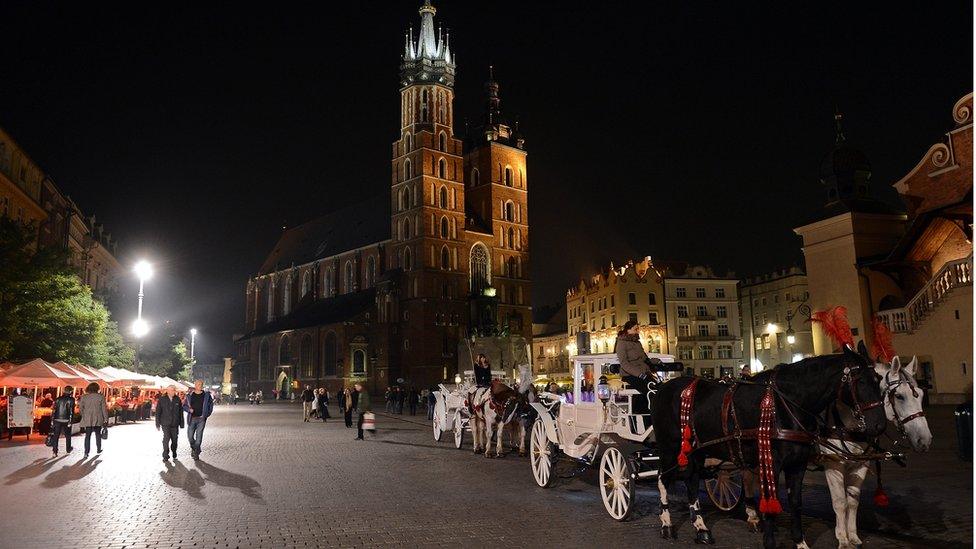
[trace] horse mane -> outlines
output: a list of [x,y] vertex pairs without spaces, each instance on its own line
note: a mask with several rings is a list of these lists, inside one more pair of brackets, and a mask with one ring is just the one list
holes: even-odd
[[842,348],[848,346],[853,349],[855,344],[851,327],[847,317],[847,309],[843,306],[836,306],[825,310],[816,312],[811,315],[810,321],[819,323],[824,331],[837,346]]
[[893,338],[891,333],[887,326],[882,322],[878,316],[874,316],[872,320],[872,329],[874,336],[874,340],[872,346],[872,351],[886,363],[890,363],[895,355],[893,344]]

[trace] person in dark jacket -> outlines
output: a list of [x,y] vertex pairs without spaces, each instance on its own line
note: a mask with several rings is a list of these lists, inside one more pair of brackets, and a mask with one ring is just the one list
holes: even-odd
[[650,400],[647,396],[658,382],[656,371],[679,371],[683,368],[681,363],[664,363],[658,359],[651,359],[645,352],[639,339],[639,326],[637,321],[629,320],[624,324],[623,328],[618,334],[615,345],[615,352],[619,361],[621,378],[632,388],[640,392],[643,398],[634,398],[634,414],[649,414]]
[[351,395],[352,411],[358,411],[359,392],[354,386],[351,390]]
[[416,415],[417,410],[420,398],[419,393],[416,388],[411,388],[408,398],[410,414],[412,416]]
[[358,405],[358,435],[355,440],[364,440],[364,431],[363,427],[365,414],[372,412],[370,401],[370,396],[361,383],[356,383],[355,386],[356,392],[359,396]]
[[61,433],[64,432],[66,452],[70,453],[72,451],[71,436],[71,424],[73,417],[75,406],[75,400],[73,396],[73,388],[69,386],[64,388],[64,393],[53,402],[51,419],[54,436],[54,443],[52,447],[53,453],[56,457],[58,454],[58,447]]
[[196,460],[202,451],[202,439],[207,419],[213,411],[213,401],[210,392],[203,390],[204,380],[196,380],[194,384],[194,390],[187,395],[182,408],[187,414],[187,429],[189,441],[191,448],[191,456]]
[[432,420],[434,416],[434,411],[436,403],[436,398],[435,392],[440,390],[438,388],[430,388],[427,393],[427,403],[428,415],[427,419]]
[[326,422],[329,416],[328,406],[329,404],[329,396],[327,390],[324,388],[319,388],[316,396],[318,407],[318,413],[323,422]]
[[312,403],[316,400],[315,393],[308,384],[301,395],[303,407],[304,422],[309,422],[313,410]]
[[183,412],[183,404],[174,387],[169,386],[165,393],[158,398],[156,406],[156,429],[163,431],[163,461],[168,461],[171,453],[173,458],[176,459],[179,434],[179,430],[185,426]]
[[341,398],[343,405],[343,409],[345,425],[348,429],[352,427],[353,399],[353,390],[349,388],[346,388]]
[[482,354],[479,354],[474,365],[475,382],[477,387],[482,388],[482,387],[486,388],[491,385],[491,367],[490,362],[486,355]]

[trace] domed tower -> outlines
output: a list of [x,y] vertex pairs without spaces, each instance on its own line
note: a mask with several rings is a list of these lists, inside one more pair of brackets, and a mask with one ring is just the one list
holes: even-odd
[[834,148],[824,157],[820,167],[820,181],[827,191],[827,205],[844,201],[870,199],[870,194],[869,184],[871,175],[871,168],[866,153],[848,143],[842,129],[842,113],[835,114],[836,135]]

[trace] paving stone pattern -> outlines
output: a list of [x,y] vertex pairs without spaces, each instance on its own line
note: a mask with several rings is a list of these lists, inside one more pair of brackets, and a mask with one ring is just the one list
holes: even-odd
[[[245,404],[219,406],[207,425],[202,460],[192,460],[182,431],[178,462],[162,463],[160,436],[149,422],[112,427],[103,453],[84,460],[81,437],[74,438],[74,451],[54,459],[40,442],[0,442],[0,548],[64,547],[146,548],[355,547],[691,547],[693,531],[685,513],[675,512],[680,536],[674,543],[658,540],[657,492],[649,486],[640,488],[637,518],[617,524],[604,512],[591,471],[546,490],[534,486],[527,459],[513,455],[497,461],[456,450],[451,442],[434,443],[424,416],[380,416],[378,434],[362,443],[339,421],[303,423],[299,405],[274,403],[257,406]],[[935,448],[928,456],[912,456],[908,470],[890,470],[887,480],[892,506],[878,511],[869,503],[874,480],[869,479],[862,509],[862,538],[872,547],[951,547],[972,545],[972,467],[955,459],[950,413],[944,413]],[[820,473],[810,473],[805,505],[807,541],[814,547],[834,547],[832,515]],[[741,510],[726,515],[705,504],[705,516],[721,547],[759,547],[761,538],[746,531]],[[784,516],[779,537],[783,547],[789,546]]]

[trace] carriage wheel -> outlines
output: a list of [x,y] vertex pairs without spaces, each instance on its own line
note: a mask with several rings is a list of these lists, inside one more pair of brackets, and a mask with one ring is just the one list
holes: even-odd
[[443,432],[441,428],[441,424],[436,414],[435,415],[432,421],[433,423],[433,436],[435,441],[438,442],[441,440]]
[[433,417],[433,432],[434,440],[438,442],[441,440],[446,420],[446,412],[444,404],[442,400],[438,398],[434,406]]
[[743,485],[740,473],[736,471],[719,470],[714,478],[705,480],[705,486],[707,494],[714,505],[719,509],[723,511],[730,511],[735,508],[742,499]]
[[600,466],[600,491],[606,509],[612,518],[619,521],[625,521],[631,516],[636,496],[636,489],[635,482],[632,476],[633,469],[629,461],[617,448],[611,447],[604,452]]
[[456,449],[462,449],[463,444],[464,440],[464,424],[460,417],[456,417],[454,421],[454,427],[453,425],[454,435],[454,441]]
[[555,446],[547,437],[542,420],[538,420],[534,424],[531,431],[530,440],[530,462],[534,479],[539,486],[545,488],[551,487],[555,479],[554,471],[555,455]]

